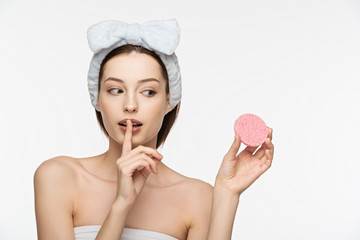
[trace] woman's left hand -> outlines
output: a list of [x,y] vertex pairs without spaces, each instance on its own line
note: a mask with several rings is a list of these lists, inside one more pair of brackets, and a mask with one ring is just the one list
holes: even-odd
[[215,188],[223,188],[230,191],[230,193],[240,195],[244,191],[261,175],[271,166],[274,152],[274,146],[271,141],[272,139],[272,129],[268,127],[268,135],[266,140],[254,155],[253,154],[258,147],[251,147],[247,146],[244,150],[237,155],[237,153],[241,144],[240,138],[236,133],[234,141],[228,152],[224,157],[223,161],[217,175],[215,183]]

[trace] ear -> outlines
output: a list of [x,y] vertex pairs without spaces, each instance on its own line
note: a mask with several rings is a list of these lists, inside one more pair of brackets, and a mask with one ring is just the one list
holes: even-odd
[[96,106],[97,109],[100,113],[99,101],[97,101]]
[[168,93],[167,96],[167,102],[166,111],[165,115],[171,111],[171,106],[169,101],[170,97],[170,93]]

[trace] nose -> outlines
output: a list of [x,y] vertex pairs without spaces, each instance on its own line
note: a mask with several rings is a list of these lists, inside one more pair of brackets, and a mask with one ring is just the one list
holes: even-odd
[[134,96],[127,96],[125,101],[124,103],[123,110],[126,112],[137,112],[138,108],[138,106],[136,100]]

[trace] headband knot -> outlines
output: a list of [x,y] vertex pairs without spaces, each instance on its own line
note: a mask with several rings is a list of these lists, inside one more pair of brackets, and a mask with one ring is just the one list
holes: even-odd
[[130,44],[137,45],[141,44],[142,39],[141,34],[141,28],[140,24],[128,24],[126,30],[126,38]]
[[106,20],[91,26],[88,30],[88,42],[91,50],[96,53],[113,45],[123,40],[127,41],[127,44],[140,45],[154,51],[160,52],[169,55],[173,53],[179,44],[180,34],[179,28],[176,19],[170,19],[168,20],[155,20],[140,24],[136,23],[132,24],[128,24],[124,22],[115,20]]

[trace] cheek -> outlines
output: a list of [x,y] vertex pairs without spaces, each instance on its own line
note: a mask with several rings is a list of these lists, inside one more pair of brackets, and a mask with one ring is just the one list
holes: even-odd
[[158,101],[158,102],[147,105],[149,106],[144,106],[143,110],[144,109],[146,109],[146,113],[142,116],[147,116],[151,117],[150,121],[157,125],[158,128],[160,129],[164,117],[166,113],[166,104],[163,99],[162,99]]
[[[108,133],[110,129],[107,128],[112,127],[112,122],[111,124],[112,119],[118,115],[117,111],[114,110],[119,108],[120,107],[116,105],[116,102],[110,101],[105,97],[101,95],[99,97],[99,104],[101,105],[102,111],[102,117],[105,127],[108,131]],[[120,109],[119,110],[120,112]]]
[[140,115],[147,116],[151,116],[152,120],[152,121],[156,122],[160,120],[161,119],[163,119],[165,112],[164,113],[164,108],[162,104],[158,104],[154,105],[144,106],[144,109],[146,109],[146,113],[144,115],[142,114]]
[[109,115],[113,115],[117,110],[120,111],[122,110],[122,105],[121,101],[117,98],[106,93],[101,93],[99,97],[99,103],[101,106],[103,111],[106,115],[111,114]]
[[147,108],[154,114],[157,114],[157,117],[161,118],[165,115],[166,111],[167,102],[165,96],[164,98],[160,98],[153,103],[151,108]]

